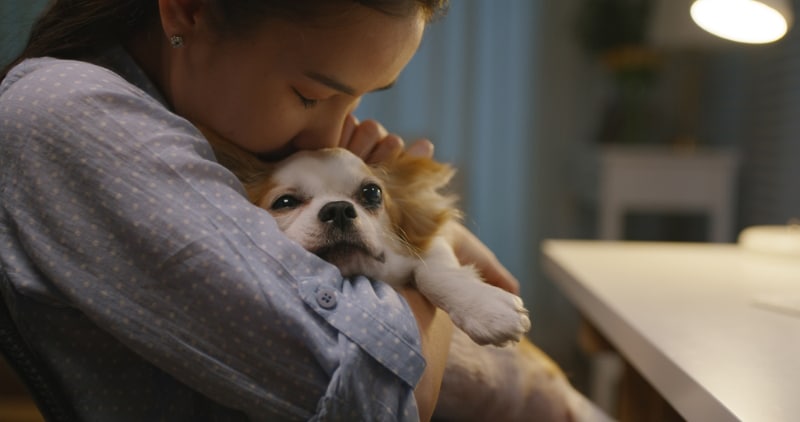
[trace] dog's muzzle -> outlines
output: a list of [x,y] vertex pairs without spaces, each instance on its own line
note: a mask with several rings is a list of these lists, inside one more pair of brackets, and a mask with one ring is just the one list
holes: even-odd
[[317,247],[309,249],[323,259],[340,267],[349,262],[356,257],[367,257],[378,262],[385,262],[385,256],[383,252],[376,251],[365,242],[355,222],[358,214],[353,204],[347,201],[333,201],[324,205],[318,212],[318,219],[325,229],[320,235]]
[[318,214],[318,219],[323,223],[332,225],[340,230],[344,231],[352,227],[354,221],[357,217],[357,213],[353,204],[347,201],[334,201],[324,205],[320,210]]

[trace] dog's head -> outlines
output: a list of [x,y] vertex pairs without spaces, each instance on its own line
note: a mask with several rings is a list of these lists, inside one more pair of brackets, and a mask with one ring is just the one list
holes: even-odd
[[302,151],[277,164],[268,179],[266,188],[254,202],[272,214],[280,227],[289,237],[320,257],[338,266],[344,275],[370,274],[385,263],[393,236],[391,232],[384,185],[359,158],[343,149],[329,149],[314,151]]
[[447,221],[458,217],[453,198],[440,192],[454,174],[452,168],[430,159],[404,155],[377,166],[367,166],[361,159],[345,149],[337,148],[299,152],[278,163],[264,163],[248,153],[212,140],[212,144],[221,163],[234,171],[244,184],[251,201],[271,213],[287,236],[322,258],[337,265],[344,276],[361,274],[378,278],[386,273],[383,268],[389,254],[416,255],[427,248],[429,243]]
[[344,276],[363,274],[376,277],[383,274],[382,269],[389,254],[414,255],[425,249],[429,241],[455,212],[450,199],[438,193],[438,188],[449,180],[451,173],[449,169],[430,160],[408,157],[400,158],[380,167],[369,167],[359,158],[345,149],[335,148],[300,152],[275,165],[267,183],[249,188],[255,192],[254,202],[271,213],[285,233],[308,250],[339,267]]

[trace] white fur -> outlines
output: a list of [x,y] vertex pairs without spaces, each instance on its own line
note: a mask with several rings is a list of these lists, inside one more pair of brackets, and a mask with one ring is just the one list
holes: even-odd
[[484,283],[476,271],[472,266],[461,266],[448,243],[442,237],[437,237],[426,252],[420,264],[416,266],[414,273],[417,288],[433,303],[448,313],[456,326],[460,328],[474,341],[479,344],[503,345],[510,342],[516,342],[529,330],[530,324],[527,311],[519,297],[494,286]]

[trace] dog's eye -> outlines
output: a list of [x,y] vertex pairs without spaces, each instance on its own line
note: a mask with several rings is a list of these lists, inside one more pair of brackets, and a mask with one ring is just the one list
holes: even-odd
[[379,207],[382,203],[382,192],[381,188],[377,185],[373,183],[368,183],[361,188],[361,200],[363,205],[368,208],[375,208]]
[[272,204],[270,208],[273,210],[287,209],[291,209],[295,208],[301,204],[300,200],[294,196],[287,194],[281,196],[275,200]]

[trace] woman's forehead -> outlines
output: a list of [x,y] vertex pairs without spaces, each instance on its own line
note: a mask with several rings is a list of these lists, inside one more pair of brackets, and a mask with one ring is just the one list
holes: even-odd
[[296,70],[304,74],[322,75],[352,89],[356,96],[385,87],[393,82],[417,50],[424,31],[425,21],[421,14],[408,17],[390,16],[365,7],[359,7],[358,18],[347,19],[348,24],[332,25],[315,25],[309,26],[288,21],[273,22],[257,35],[273,42],[277,39],[279,47],[271,57],[262,57],[263,60],[286,60],[289,64],[297,66]]

